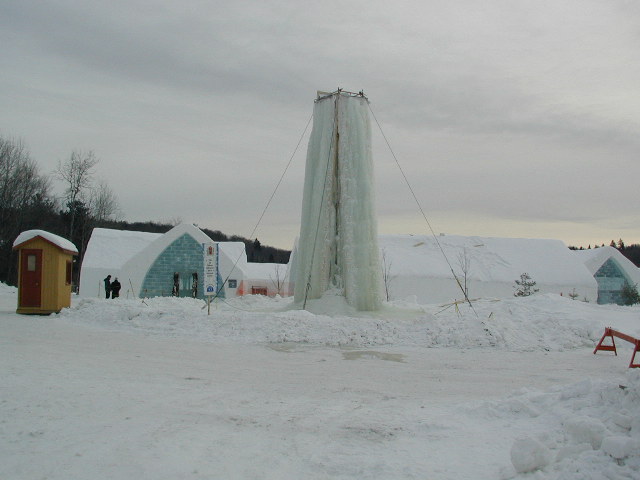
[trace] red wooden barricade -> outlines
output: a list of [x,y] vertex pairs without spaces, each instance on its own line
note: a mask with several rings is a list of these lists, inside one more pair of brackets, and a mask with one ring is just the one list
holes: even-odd
[[[617,337],[633,344],[635,348],[633,352],[629,368],[636,368],[640,367],[640,363],[634,363],[636,353],[640,350],[640,340],[615,330],[609,327],[606,327],[603,336],[593,352],[595,354],[600,350],[609,351],[613,351],[617,357],[617,353],[614,338]],[[611,337],[611,345],[603,345],[603,341],[608,337]]]

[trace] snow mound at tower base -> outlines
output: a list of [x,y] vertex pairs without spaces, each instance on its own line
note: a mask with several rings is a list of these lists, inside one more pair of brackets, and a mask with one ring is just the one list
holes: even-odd
[[[142,300],[136,299],[81,299],[74,307],[61,311],[60,316],[76,322],[96,324],[109,329],[127,329],[175,337],[188,337],[207,342],[256,344],[260,343],[299,342],[312,345],[359,346],[389,345],[396,346],[478,348],[495,348],[513,351],[559,351],[578,348],[592,349],[602,335],[605,326],[610,326],[640,338],[640,325],[636,322],[640,307],[602,306],[575,301],[552,294],[505,300],[486,300],[474,302],[473,309],[467,305],[448,306],[386,303],[380,311],[351,313],[343,298],[329,292],[325,296],[309,304],[313,312],[302,310],[288,298],[270,298],[259,296],[247,296],[213,303],[211,307],[211,315],[207,315],[206,304],[200,300],[181,298],[161,297]],[[624,356],[626,345],[619,345],[619,355]],[[615,325],[607,324],[615,312]]]

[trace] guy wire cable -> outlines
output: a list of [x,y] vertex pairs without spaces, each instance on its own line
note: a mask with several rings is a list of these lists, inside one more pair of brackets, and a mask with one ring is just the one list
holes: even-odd
[[461,283],[454,271],[452,266],[441,245],[430,223],[427,218],[425,213],[397,158],[373,111],[369,101],[368,105],[374,119],[402,175],[429,229],[439,248],[457,284],[461,290],[466,300],[476,317],[479,317]]
[[[275,187],[260,216],[250,235],[249,239],[253,238],[253,236],[258,228],[279,187],[282,182],[285,175],[288,170],[299,147],[305,135],[309,125],[313,117],[313,112],[308,120],[304,129],[290,157],[288,162]],[[213,297],[214,300],[219,297],[219,294],[227,283],[231,275],[235,269],[241,257],[243,252],[240,252],[234,263],[232,268]]]

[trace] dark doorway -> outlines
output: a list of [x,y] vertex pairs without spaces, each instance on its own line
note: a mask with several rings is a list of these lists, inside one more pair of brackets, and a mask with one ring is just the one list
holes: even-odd
[[42,267],[42,250],[38,249],[23,249],[21,252],[21,269],[20,302],[20,307],[41,307],[41,301]]

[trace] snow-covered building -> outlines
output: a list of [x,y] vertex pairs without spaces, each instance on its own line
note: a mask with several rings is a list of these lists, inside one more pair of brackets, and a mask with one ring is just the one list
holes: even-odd
[[380,235],[379,241],[385,285],[392,300],[415,296],[420,303],[448,303],[465,298],[453,275],[452,269],[462,285],[466,284],[469,298],[512,298],[515,292],[515,282],[526,272],[536,283],[535,287],[541,293],[555,293],[567,296],[574,295],[581,300],[596,301],[598,292],[596,280],[582,262],[559,240],[536,239],[471,237],[452,235],[429,236],[407,235]]
[[628,259],[615,248],[608,246],[598,248],[572,251],[572,253],[584,263],[586,267],[596,279],[598,286],[597,302],[600,304],[612,303],[623,304],[622,296],[621,294],[623,286],[627,283],[633,286],[640,284],[640,270]]
[[218,243],[217,285],[223,285],[219,293],[220,298],[253,293],[276,294],[278,289],[271,284],[271,278],[280,278],[273,272],[282,271],[283,267],[272,264],[262,264],[259,268],[247,261],[245,246],[243,242],[214,242],[195,225],[183,223],[163,234],[95,228],[88,244],[81,269],[79,296],[84,297],[101,297],[104,293],[104,278],[109,274],[113,279],[117,277],[123,286],[122,296],[147,297],[172,295],[177,289],[178,296],[192,296],[193,289],[197,288],[197,298],[205,298],[201,283],[204,277],[204,267],[203,244]]
[[103,279],[109,274],[114,279],[117,275],[125,287],[129,287],[125,278],[120,272],[125,263],[132,257],[147,247],[163,234],[100,228],[94,228],[86,249],[81,267],[79,295],[83,297],[89,297],[104,296],[104,288]]
[[[437,237],[422,235],[380,235],[378,239],[380,251],[384,293],[391,300],[400,300],[414,296],[419,303],[446,303],[463,300],[464,295],[453,274],[452,269],[464,289],[466,285],[469,298],[512,298],[516,290],[516,281],[525,272],[536,282],[535,288],[541,293],[555,293],[593,302],[598,299],[598,285],[592,274],[580,259],[559,240],[508,238],[495,238],[471,236],[441,235]],[[299,260],[295,244],[290,259],[290,269]]]
[[286,264],[264,263],[245,263],[241,266],[244,278],[238,283],[237,296],[249,294],[259,294],[272,297],[277,295],[284,296],[289,295],[288,269]]

